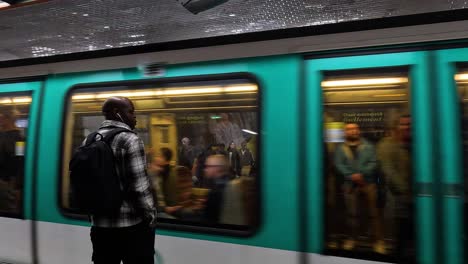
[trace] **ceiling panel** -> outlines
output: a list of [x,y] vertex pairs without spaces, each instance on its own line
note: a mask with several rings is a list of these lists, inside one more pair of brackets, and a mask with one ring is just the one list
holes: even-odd
[[0,10],[0,61],[4,61],[115,48],[228,35],[329,24],[351,21],[467,8],[467,1],[453,0],[335,0],[231,0],[212,9],[194,15],[174,0],[134,0],[130,1],[108,0],[54,0],[48,2],[8,9]]

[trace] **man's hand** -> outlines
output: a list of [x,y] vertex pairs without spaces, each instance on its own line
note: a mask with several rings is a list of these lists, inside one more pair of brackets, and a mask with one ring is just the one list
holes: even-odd
[[157,223],[157,219],[156,214],[152,213],[148,213],[144,215],[146,215],[146,221],[148,221],[148,225],[152,228],[155,228]]

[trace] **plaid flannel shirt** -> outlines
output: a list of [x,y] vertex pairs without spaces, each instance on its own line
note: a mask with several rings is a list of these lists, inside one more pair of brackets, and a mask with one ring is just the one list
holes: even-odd
[[[111,145],[116,161],[118,175],[122,178],[126,188],[126,197],[121,206],[119,215],[114,217],[91,216],[92,226],[112,228],[133,226],[145,220],[155,221],[156,217],[156,209],[154,192],[151,180],[147,173],[145,150],[142,140],[134,133],[121,132],[115,136]],[[107,132],[116,127],[124,128],[131,130],[129,126],[121,122],[110,120],[105,120],[97,131],[105,136]]]

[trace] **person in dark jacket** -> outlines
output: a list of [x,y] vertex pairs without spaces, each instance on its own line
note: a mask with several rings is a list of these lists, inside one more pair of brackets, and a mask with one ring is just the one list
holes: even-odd
[[413,206],[411,162],[411,119],[409,115],[404,115],[399,118],[395,124],[394,130],[392,136],[382,139],[377,147],[377,153],[378,157],[386,183],[395,200],[394,214],[396,218],[396,232],[397,230],[396,253],[399,263],[413,263],[414,253],[414,235],[412,211],[413,211]]
[[204,170],[206,179],[213,181],[212,187],[208,195],[205,208],[204,209],[204,220],[209,223],[218,223],[220,218],[221,212],[222,207],[224,202],[224,193],[226,185],[230,177],[229,172],[229,164],[225,156],[221,154],[216,154],[208,157],[205,162],[205,168]]
[[203,207],[197,208],[188,208],[181,206],[175,206],[167,208],[167,212],[178,218],[204,222],[210,224],[216,224],[220,222],[223,206],[225,203],[225,194],[226,186],[229,185],[229,178],[231,177],[229,171],[229,163],[225,155],[219,154],[213,154],[206,157],[204,165],[204,179],[209,182],[210,190],[206,198],[206,200]]
[[187,167],[188,169],[192,169],[193,164],[194,160],[196,157],[196,150],[194,146],[191,143],[190,139],[186,137],[183,137],[181,141],[181,146],[179,147],[178,154],[178,165]]
[[24,138],[21,132],[15,125],[16,115],[15,111],[11,109],[5,109],[0,115],[0,199],[0,212],[17,213],[20,208],[21,195],[21,191],[23,188],[24,164],[24,152],[18,152],[18,146],[24,146]]
[[230,166],[232,174],[236,176],[240,176],[241,174],[241,169],[239,152],[236,147],[235,143],[233,142],[232,141],[227,149],[227,150],[229,161]]
[[240,165],[241,167],[248,166],[252,166],[254,162],[254,159],[252,153],[247,147],[247,142],[245,141],[241,143],[241,148],[239,152],[240,161]]

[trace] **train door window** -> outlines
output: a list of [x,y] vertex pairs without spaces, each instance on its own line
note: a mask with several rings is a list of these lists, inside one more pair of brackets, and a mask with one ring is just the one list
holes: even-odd
[[20,216],[22,212],[23,200],[23,188],[25,165],[25,148],[29,117],[30,106],[32,99],[30,94],[17,93],[6,95],[0,95],[0,215],[16,217]]
[[[455,77],[457,85],[460,102],[461,116],[462,120],[461,121],[462,135],[463,163],[464,189],[464,203],[463,201],[464,209],[464,220],[468,219],[468,183],[468,67],[461,67],[460,71]],[[464,230],[465,248],[468,244],[465,240],[468,238],[467,229],[466,227]],[[464,63],[463,66],[467,66]]]
[[229,76],[226,80],[179,82],[140,82],[119,84],[118,89],[113,86],[100,85],[73,88],[68,98],[67,115],[64,131],[61,204],[67,213],[75,214],[77,205],[70,184],[68,166],[73,150],[80,146],[87,135],[100,128],[104,119],[101,112],[102,105],[107,98],[113,96],[129,97],[135,105],[137,119],[136,131],[144,143],[149,174],[157,194],[159,223],[163,226],[170,226],[175,224],[180,228],[193,228],[214,227],[224,230],[243,232],[250,230],[256,224],[258,193],[258,159],[255,155],[258,151],[259,112],[258,87],[253,80]]
[[375,71],[358,70],[324,72],[322,83],[324,110],[324,145],[326,150],[324,160],[326,191],[327,226],[326,231],[326,251],[333,255],[360,256],[366,255],[370,258],[381,258],[389,260],[403,251],[413,253],[409,244],[402,245],[412,240],[410,199],[411,182],[410,147],[411,119],[409,115],[409,89],[408,70],[404,68],[387,68]]

